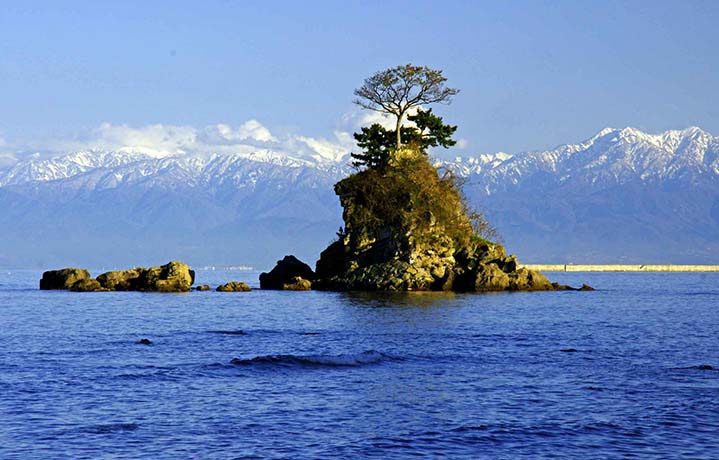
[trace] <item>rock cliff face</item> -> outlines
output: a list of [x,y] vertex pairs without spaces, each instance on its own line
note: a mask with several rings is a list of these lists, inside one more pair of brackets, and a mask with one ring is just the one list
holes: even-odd
[[558,284],[553,284],[541,273],[518,267],[516,257],[506,255],[503,247],[481,238],[473,229],[471,217],[451,175],[441,176],[423,155],[405,153],[383,171],[368,169],[352,175],[336,184],[335,189],[344,210],[343,215],[345,226],[338,234],[338,239],[322,252],[316,266],[314,289],[335,290],[406,291],[514,291],[570,289]]

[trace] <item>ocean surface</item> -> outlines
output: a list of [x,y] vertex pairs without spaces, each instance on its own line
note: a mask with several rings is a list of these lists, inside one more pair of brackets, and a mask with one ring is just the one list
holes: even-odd
[[[719,459],[719,274],[581,273],[550,273],[550,279],[579,286],[585,281],[599,289],[595,292],[472,294],[370,294],[254,291],[249,293],[194,292],[186,294],[116,293],[75,293],[37,290],[40,271],[0,271],[0,459],[236,459],[255,458],[320,459],[355,458],[577,459],[624,458],[655,459]],[[198,271],[198,284],[241,280],[257,286],[257,272]]]

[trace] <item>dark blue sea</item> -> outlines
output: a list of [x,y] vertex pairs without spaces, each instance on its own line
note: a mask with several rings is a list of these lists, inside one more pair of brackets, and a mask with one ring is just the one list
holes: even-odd
[[[573,273],[549,274],[553,280],[578,286],[587,281],[597,292],[486,294],[370,294],[254,291],[249,293],[194,292],[185,294],[47,292],[36,289],[40,271],[0,271],[0,459],[238,459],[261,458],[312,459],[364,458],[571,459],[718,459],[719,451],[719,274]],[[237,279],[257,285],[257,273],[198,271],[198,283],[215,284]]]

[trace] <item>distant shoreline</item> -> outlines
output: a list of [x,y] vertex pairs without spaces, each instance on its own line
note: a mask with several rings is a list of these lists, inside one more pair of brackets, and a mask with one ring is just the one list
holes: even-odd
[[719,265],[685,265],[651,264],[637,265],[623,264],[608,265],[588,264],[522,264],[521,267],[525,267],[529,269],[544,272],[719,272]]

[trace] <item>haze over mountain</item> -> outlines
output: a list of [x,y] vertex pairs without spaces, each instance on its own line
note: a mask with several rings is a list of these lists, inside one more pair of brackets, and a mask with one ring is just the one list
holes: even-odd
[[[312,264],[342,223],[340,207],[332,185],[352,170],[339,146],[320,145],[311,153],[289,153],[259,146],[239,153],[169,153],[145,152],[140,149],[88,150],[47,157],[30,157],[20,160],[7,156],[0,164],[0,236],[0,265],[16,267],[82,266],[105,267],[160,263],[177,257],[194,265],[251,265],[263,269],[290,252]],[[514,155],[500,153],[437,161],[463,178],[470,203],[481,208],[503,236],[507,248],[525,262],[588,263],[717,263],[719,252],[719,139],[697,127],[651,135],[630,127],[620,130],[607,128],[581,143],[563,145],[551,150],[526,152]]]

